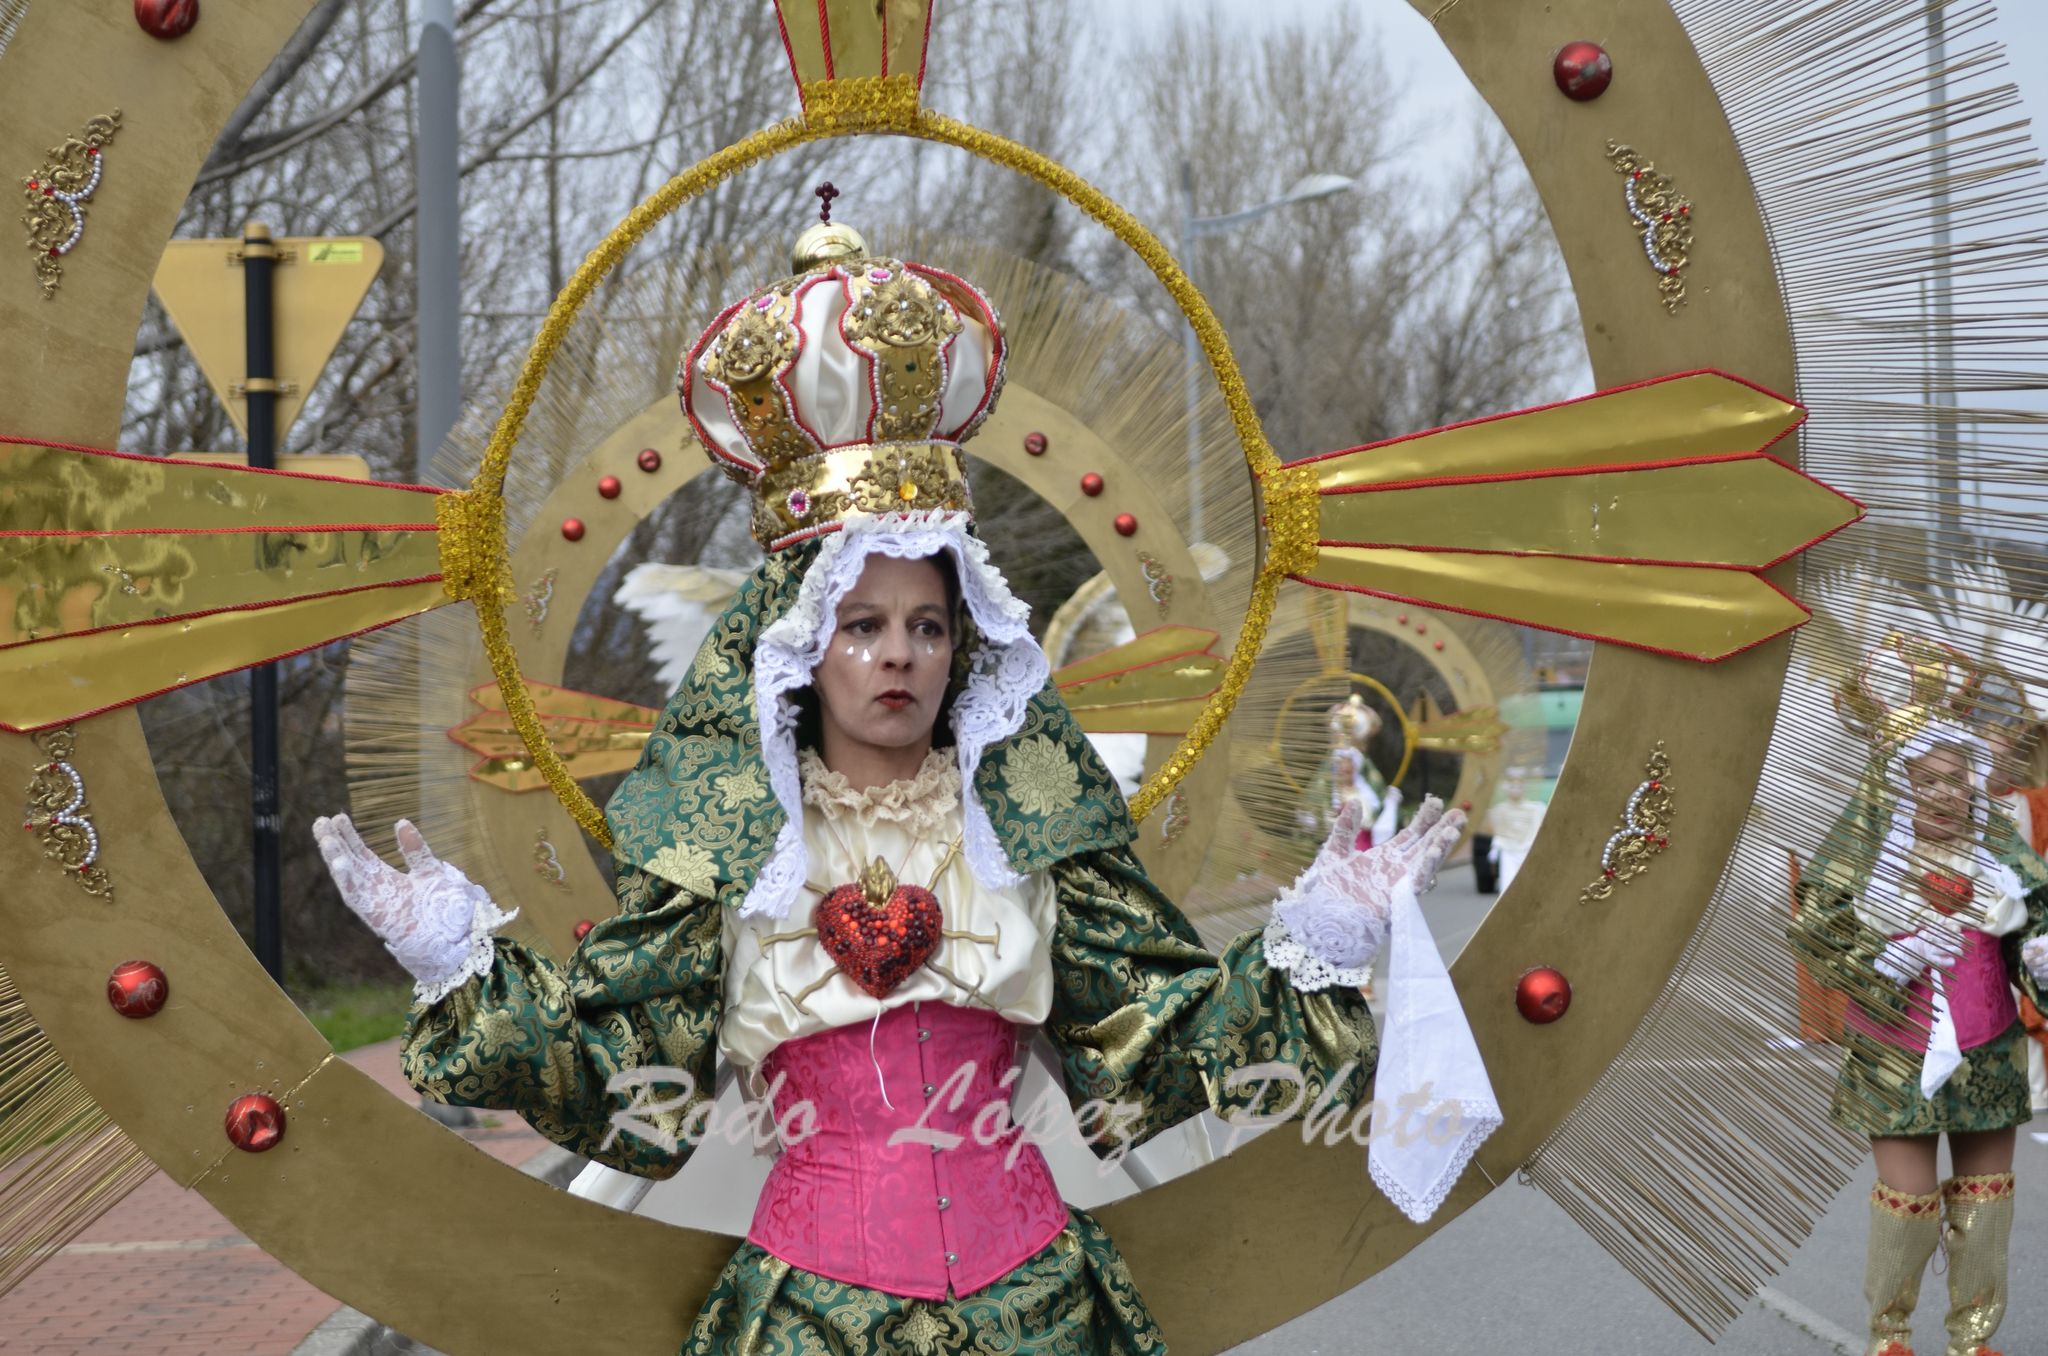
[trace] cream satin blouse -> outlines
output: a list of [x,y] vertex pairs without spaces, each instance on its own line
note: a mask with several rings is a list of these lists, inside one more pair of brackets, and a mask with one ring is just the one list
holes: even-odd
[[[957,848],[962,832],[959,776],[949,750],[934,750],[913,778],[859,791],[807,750],[799,756],[811,877],[786,919],[724,913],[725,999],[719,1039],[722,1054],[742,1070],[753,1070],[784,1041],[847,1025],[871,1022],[882,1012],[917,1001],[986,1007],[1019,1024],[1040,1025],[1049,1012],[1053,980],[1049,945],[1058,907],[1050,875],[1039,872],[1014,889],[991,891],[977,882]],[[812,913],[825,894],[839,885],[858,882],[865,866],[880,856],[901,883],[929,888],[941,907],[943,937],[933,956],[883,999],[873,998],[840,972],[817,938]]]

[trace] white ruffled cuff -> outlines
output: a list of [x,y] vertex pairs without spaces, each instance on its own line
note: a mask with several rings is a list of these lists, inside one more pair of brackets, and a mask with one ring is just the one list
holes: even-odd
[[2030,939],[2022,946],[2021,953],[2023,962],[2037,985],[2048,986],[2048,936]]
[[1345,901],[1301,899],[1288,890],[1275,901],[1273,915],[1261,936],[1264,955],[1269,967],[1287,973],[1294,989],[1310,994],[1337,986],[1362,987],[1370,978],[1374,960],[1385,938],[1385,928],[1365,906]]
[[436,978],[416,978],[414,989],[416,1000],[427,1005],[438,1002],[473,978],[488,974],[493,967],[495,955],[494,940],[498,930],[518,915],[518,910],[502,911],[479,889],[472,914],[467,946],[454,969]]

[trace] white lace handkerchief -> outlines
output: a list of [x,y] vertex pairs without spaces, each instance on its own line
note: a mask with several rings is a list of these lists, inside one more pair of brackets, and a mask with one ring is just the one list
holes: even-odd
[[1368,1162],[1371,1179],[1410,1220],[1423,1223],[1440,1207],[1482,1143],[1504,1122],[1474,1037],[1410,882],[1403,880],[1394,890],[1389,956],[1388,1004],[1377,1072]]

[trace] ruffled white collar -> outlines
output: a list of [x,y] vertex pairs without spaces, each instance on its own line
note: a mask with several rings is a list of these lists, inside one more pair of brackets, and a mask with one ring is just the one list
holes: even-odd
[[828,768],[816,752],[806,748],[798,753],[803,805],[820,809],[830,821],[852,820],[867,829],[881,823],[901,825],[913,834],[934,834],[943,829],[959,804],[961,779],[950,750],[932,749],[913,777],[856,790],[845,776]]

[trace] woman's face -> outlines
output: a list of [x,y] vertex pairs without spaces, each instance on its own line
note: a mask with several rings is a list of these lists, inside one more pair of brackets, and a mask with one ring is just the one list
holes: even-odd
[[1967,759],[1961,750],[1944,744],[1907,763],[1906,771],[1914,796],[1913,831],[1922,842],[1951,843],[1968,836],[1973,826]]
[[873,556],[868,559],[859,580],[842,601],[823,656],[813,673],[829,760],[834,750],[860,746],[893,750],[929,744],[945,693],[955,641],[948,591],[939,565],[932,560]]

